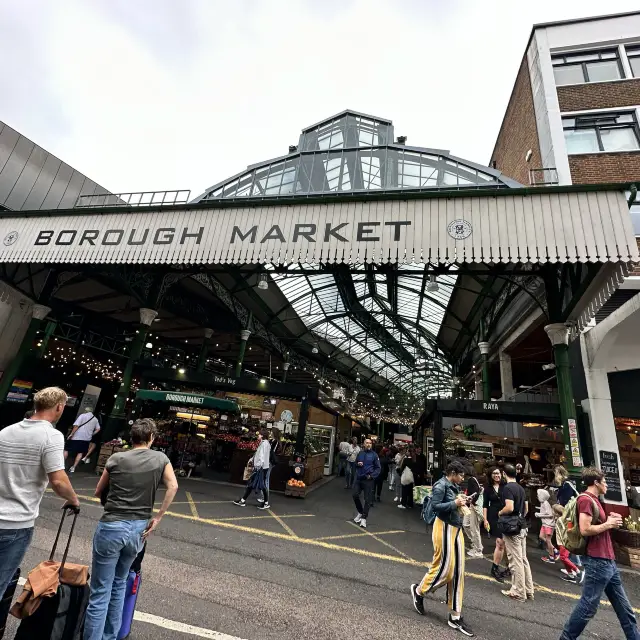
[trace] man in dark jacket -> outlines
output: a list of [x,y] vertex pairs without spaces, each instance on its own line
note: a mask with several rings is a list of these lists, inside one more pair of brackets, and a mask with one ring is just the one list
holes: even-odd
[[434,484],[429,508],[435,515],[432,538],[434,547],[434,556],[429,570],[420,584],[411,584],[411,591],[414,607],[419,614],[424,615],[424,595],[447,585],[447,602],[450,612],[447,625],[469,637],[475,636],[470,628],[464,623],[461,613],[464,587],[465,551],[461,509],[468,506],[469,500],[460,490],[460,484],[464,481],[465,466],[459,461],[452,461],[446,468],[446,475]]
[[[370,507],[373,502],[374,496],[374,489],[375,479],[381,474],[381,464],[378,456],[372,449],[372,440],[366,439],[364,443],[364,448],[358,455],[356,459],[356,479],[354,484],[353,497],[358,513],[354,520],[354,522],[363,528],[367,528],[367,519]],[[363,506],[359,496],[364,491],[364,498],[365,502]]]

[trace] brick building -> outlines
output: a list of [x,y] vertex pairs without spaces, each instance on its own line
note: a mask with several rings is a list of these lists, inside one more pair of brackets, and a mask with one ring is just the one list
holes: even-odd
[[[531,33],[489,164],[524,184],[575,184],[640,181],[640,11],[614,15],[534,25]],[[632,211],[636,233],[640,234],[640,203]]]

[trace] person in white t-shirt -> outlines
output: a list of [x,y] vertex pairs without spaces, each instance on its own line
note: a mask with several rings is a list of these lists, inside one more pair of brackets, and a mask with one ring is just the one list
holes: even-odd
[[91,441],[94,435],[100,431],[100,425],[98,420],[93,413],[91,408],[87,407],[84,413],[78,416],[69,435],[65,446],[64,457],[66,461],[69,454],[75,455],[75,459],[73,465],[69,468],[69,473],[74,473],[76,467],[88,452]]
[[65,507],[78,508],[79,501],[64,470],[63,450],[64,437],[53,425],[60,419],[67,401],[67,395],[61,388],[50,387],[37,392],[34,397],[34,411],[31,417],[4,428],[0,432],[0,594],[4,594],[8,584],[22,561],[33,536],[35,522],[39,514],[39,506],[48,484],[58,496],[66,500]]

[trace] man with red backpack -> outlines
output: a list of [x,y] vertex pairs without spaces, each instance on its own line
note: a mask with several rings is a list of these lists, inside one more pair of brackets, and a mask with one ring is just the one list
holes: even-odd
[[560,640],[575,640],[580,637],[588,622],[595,615],[604,592],[609,600],[617,616],[627,640],[640,640],[640,635],[634,613],[623,587],[619,571],[616,564],[610,530],[619,528],[622,524],[622,517],[616,513],[612,513],[607,517],[599,499],[607,493],[607,482],[604,473],[595,467],[588,467],[583,470],[582,479],[587,489],[577,497],[577,509],[579,529],[586,542],[584,554],[585,576],[583,591],[581,598],[564,627]]

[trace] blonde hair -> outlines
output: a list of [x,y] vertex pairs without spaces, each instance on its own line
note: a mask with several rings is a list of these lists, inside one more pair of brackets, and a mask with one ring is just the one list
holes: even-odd
[[68,397],[65,391],[58,387],[47,387],[36,393],[34,397],[34,407],[37,412],[54,409],[57,405],[61,404],[65,405],[67,401]]
[[555,466],[554,473],[556,482],[563,483],[569,476],[568,471],[561,465]]

